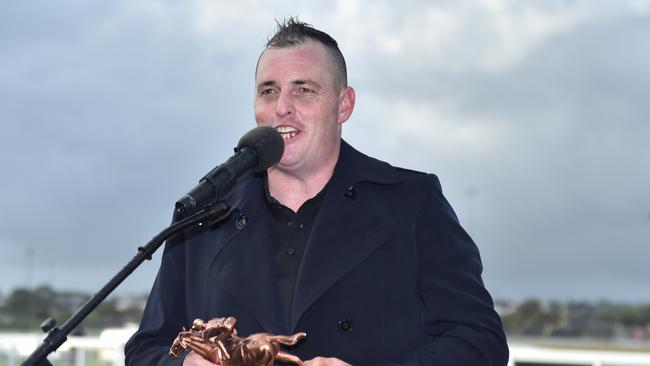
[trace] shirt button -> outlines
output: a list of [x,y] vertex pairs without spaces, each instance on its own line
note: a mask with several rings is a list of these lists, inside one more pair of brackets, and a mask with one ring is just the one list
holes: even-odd
[[338,328],[341,333],[346,334],[350,333],[352,329],[352,323],[351,321],[347,319],[343,319],[338,322]]
[[289,227],[291,227],[293,224],[293,222],[288,222],[287,225]]
[[295,253],[295,249],[292,247],[287,247],[286,250],[285,250],[288,255],[294,255]]

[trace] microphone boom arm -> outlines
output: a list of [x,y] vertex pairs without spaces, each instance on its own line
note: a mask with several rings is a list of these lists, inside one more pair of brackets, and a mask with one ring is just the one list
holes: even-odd
[[205,225],[210,226],[225,219],[229,215],[230,205],[225,201],[219,201],[196,213],[172,224],[150,240],[146,245],[138,248],[138,253],[98,292],[85,303],[59,328],[55,326],[55,322],[51,317],[44,321],[40,328],[48,334],[43,341],[22,364],[22,366],[52,366],[47,359],[48,354],[56,351],[66,340],[71,331],[89,315],[93,310],[143,262],[151,259],[153,254],[167,239],[196,225],[200,226]]

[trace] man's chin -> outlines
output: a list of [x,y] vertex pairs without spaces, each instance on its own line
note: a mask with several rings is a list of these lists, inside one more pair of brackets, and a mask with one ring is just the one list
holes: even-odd
[[283,157],[278,163],[271,168],[270,167],[270,171],[276,170],[285,172],[289,172],[294,171],[298,169],[298,165],[296,161],[292,161],[291,159],[285,159],[285,157]]

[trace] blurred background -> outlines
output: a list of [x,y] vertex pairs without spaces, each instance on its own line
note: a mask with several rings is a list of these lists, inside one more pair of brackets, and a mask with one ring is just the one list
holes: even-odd
[[[343,1],[162,1],[54,1],[5,1],[0,12],[0,331],[35,331],[43,318],[55,314],[60,322],[134,256],[137,249],[170,222],[174,202],[214,166],[229,157],[239,137],[254,126],[252,108],[255,62],[279,20],[294,15],[337,38],[348,64],[349,82],[357,92],[356,110],[344,127],[344,139],[363,152],[396,165],[439,175],[444,192],[481,251],[486,286],[491,291],[511,337],[563,337],[604,341],[631,340],[645,349],[650,335],[650,152],[650,0],[577,0]],[[136,321],[154,279],[161,253],[141,266],[79,330],[86,334]]]

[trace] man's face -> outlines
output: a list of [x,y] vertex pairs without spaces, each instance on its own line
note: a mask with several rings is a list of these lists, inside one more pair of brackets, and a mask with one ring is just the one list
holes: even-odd
[[349,118],[354,106],[354,91],[350,88],[343,88],[337,84],[336,72],[329,55],[321,44],[312,41],[308,41],[294,47],[266,49],[259,61],[256,76],[256,92],[254,106],[256,124],[274,127],[284,139],[285,147],[283,157],[275,168],[287,171],[304,174],[316,171],[325,164],[335,162],[338,157],[341,134],[341,124]]

